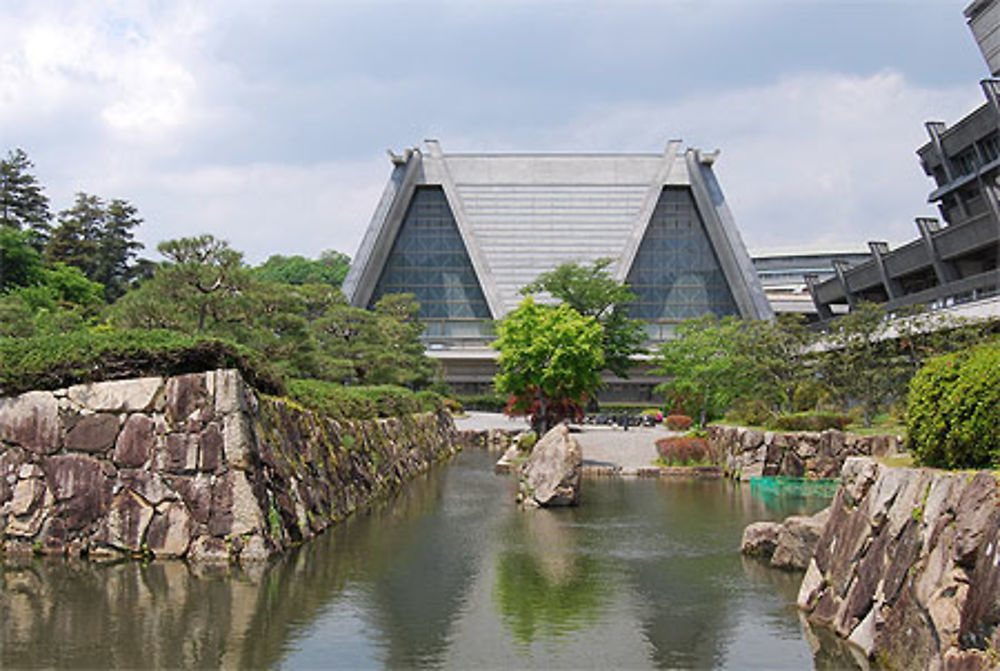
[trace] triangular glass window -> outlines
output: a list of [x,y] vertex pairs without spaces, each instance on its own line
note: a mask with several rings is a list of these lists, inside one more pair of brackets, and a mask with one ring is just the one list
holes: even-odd
[[691,193],[687,188],[668,187],[663,189],[626,280],[638,298],[631,308],[631,317],[658,322],[673,322],[709,313],[719,316],[738,315],[738,309]]
[[420,318],[424,321],[431,319],[491,319],[490,312],[443,190],[434,186],[423,186],[416,189],[370,301],[369,307],[373,306],[383,295],[393,293],[412,293],[420,304]]

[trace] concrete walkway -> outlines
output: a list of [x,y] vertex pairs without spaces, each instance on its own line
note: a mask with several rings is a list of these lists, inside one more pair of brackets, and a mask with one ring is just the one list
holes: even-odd
[[[584,458],[584,469],[588,472],[627,475],[637,475],[644,470],[658,469],[654,464],[658,456],[655,445],[657,439],[675,434],[662,427],[631,427],[626,431],[621,428],[605,426],[573,425],[574,436],[580,444]],[[525,419],[512,419],[498,413],[469,412],[467,417],[454,420],[458,430],[486,430],[491,428],[509,430],[528,430]]]

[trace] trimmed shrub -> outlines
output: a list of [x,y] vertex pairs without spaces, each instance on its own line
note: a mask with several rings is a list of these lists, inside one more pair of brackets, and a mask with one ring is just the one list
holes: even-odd
[[686,431],[691,428],[693,421],[691,417],[681,414],[674,414],[666,416],[665,421],[667,429],[674,431]]
[[920,464],[946,468],[982,468],[1000,464],[1000,344],[991,343],[932,359],[925,364],[910,382],[907,412],[907,445]]
[[203,336],[192,336],[165,330],[110,330],[97,329],[23,338],[0,338],[0,396],[34,390],[52,390],[75,384],[153,375],[173,375],[202,372],[222,368],[236,368],[253,387],[265,393],[280,394],[284,392],[285,382],[282,376],[256,353],[229,341]]
[[484,394],[482,395],[457,395],[456,399],[465,410],[489,412],[502,412],[507,404],[507,397],[496,394]]
[[687,466],[708,464],[710,460],[709,444],[707,438],[691,435],[662,438],[656,441],[656,446],[662,462],[670,466]]
[[851,418],[846,414],[813,412],[809,412],[779,415],[767,424],[768,428],[790,431],[822,431],[830,429],[837,429],[843,431],[851,422]]
[[326,381],[306,379],[295,379],[288,382],[288,397],[292,400],[306,408],[339,420],[364,419],[399,416],[421,412],[437,411],[444,406],[444,399],[433,392],[413,392],[404,388],[387,385],[367,387],[347,387]]

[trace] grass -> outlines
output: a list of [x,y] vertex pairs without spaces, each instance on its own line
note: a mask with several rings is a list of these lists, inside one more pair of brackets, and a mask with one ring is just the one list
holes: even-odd
[[877,459],[880,463],[888,467],[915,467],[913,456],[909,454],[899,454],[890,456],[878,457]]

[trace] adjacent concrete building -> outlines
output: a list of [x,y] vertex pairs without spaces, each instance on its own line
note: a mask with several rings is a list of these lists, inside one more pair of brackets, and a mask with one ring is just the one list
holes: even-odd
[[1000,76],[1000,0],[977,0],[969,5],[964,11],[965,17],[990,71],[993,76]]
[[856,265],[834,264],[835,276],[825,281],[813,281],[810,291],[821,319],[828,319],[840,310],[862,301],[884,303],[889,311],[912,306],[935,308],[947,307],[994,296],[1000,285],[998,258],[1000,252],[1000,80],[985,80],[981,84],[987,102],[951,127],[941,122],[927,122],[929,141],[917,150],[924,172],[934,180],[935,187],[927,199],[938,206],[941,219],[917,218],[915,222],[920,237],[892,251],[885,242],[869,242],[870,256],[865,262]]
[[[420,316],[427,326],[424,337],[429,353],[444,362],[445,379],[462,393],[487,390],[495,370],[491,323],[515,308],[521,300],[520,290],[544,272],[566,262],[588,263],[605,256],[614,260],[613,276],[629,284],[638,297],[630,313],[646,322],[650,341],[666,339],[677,322],[708,313],[765,319],[774,316],[711,166],[718,154],[683,148],[674,140],[660,154],[494,154],[444,153],[438,141],[428,140],[423,147],[391,155],[393,170],[343,287],[351,304],[368,308],[386,293],[413,292],[422,306]],[[656,381],[638,376],[631,381],[609,380],[605,396],[643,398]]]
[[808,321],[818,321],[818,313],[809,291],[809,283],[829,279],[835,277],[834,264],[858,265],[868,260],[869,254],[861,252],[776,252],[755,254],[752,259],[756,272],[774,313],[800,315]]
[[[953,125],[933,120],[924,124],[930,140],[916,151],[924,171],[936,184],[927,200],[938,207],[940,218],[916,218],[918,238],[894,250],[882,241],[869,242],[870,258],[858,264],[834,262],[835,275],[832,279],[810,278],[810,292],[821,319],[828,319],[861,301],[884,303],[889,312],[910,307],[953,310],[972,302],[982,302],[981,307],[971,311],[961,308],[962,314],[994,314],[996,300],[988,300],[1000,293],[1000,115],[1000,80],[988,79],[981,82],[985,103]],[[963,12],[992,75],[1000,75],[1000,0],[975,0]]]

